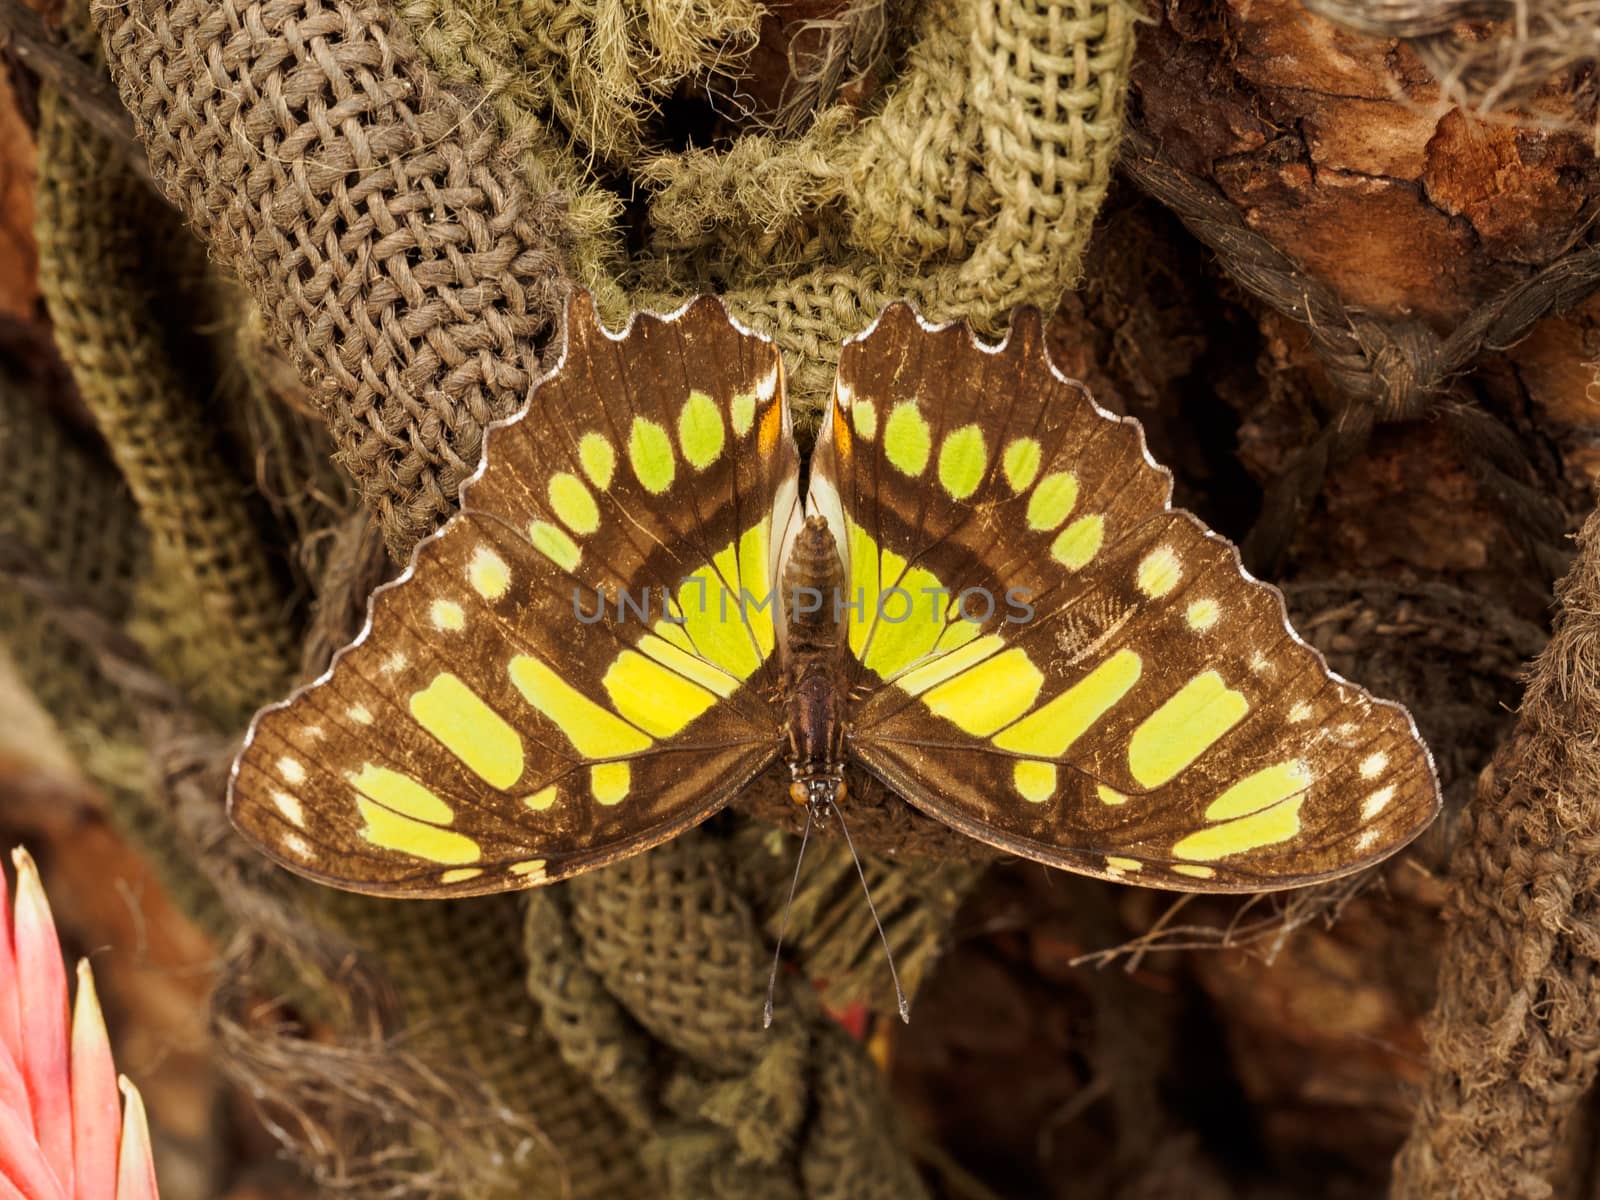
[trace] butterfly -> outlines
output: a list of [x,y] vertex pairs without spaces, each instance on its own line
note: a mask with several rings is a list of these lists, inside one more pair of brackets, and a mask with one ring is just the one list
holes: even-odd
[[572,294],[561,357],[517,415],[488,429],[481,468],[461,489],[461,508],[372,599],[365,627],[322,677],[256,716],[229,777],[229,813],[243,835],[283,867],[328,884],[380,895],[453,898],[558,881],[658,844],[714,814],[776,761],[786,761],[796,805],[848,807],[845,764],[861,766],[926,815],[1008,853],[1100,878],[1189,891],[1257,891],[1306,885],[1368,867],[1405,845],[1437,815],[1440,794],[1431,758],[1406,711],[1340,678],[1290,628],[1280,593],[1245,574],[1234,546],[1170,503],[1171,477],[1149,457],[1138,422],[1109,414],[1051,364],[1038,313],[1019,314],[1003,344],[982,345],[962,325],[933,326],[899,303],[846,345],[804,478],[776,346],[734,322],[716,298],[700,298],[670,317],[638,315],[621,334],[603,329],[589,296]]

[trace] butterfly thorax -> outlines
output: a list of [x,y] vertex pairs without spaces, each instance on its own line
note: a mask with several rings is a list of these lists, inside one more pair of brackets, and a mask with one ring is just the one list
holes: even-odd
[[843,565],[831,530],[821,517],[813,516],[800,528],[784,567],[781,592],[786,634],[782,674],[787,741],[786,759],[791,773],[791,798],[798,804],[822,805],[843,798],[844,678],[846,635],[840,600],[845,588]]

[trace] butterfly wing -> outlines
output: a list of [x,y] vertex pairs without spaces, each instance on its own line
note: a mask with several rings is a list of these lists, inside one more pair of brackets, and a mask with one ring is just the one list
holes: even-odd
[[710,815],[775,758],[779,748],[772,611],[738,600],[770,595],[772,545],[796,504],[798,461],[784,401],[781,362],[772,343],[734,327],[717,301],[699,300],[672,318],[640,317],[619,337],[602,330],[586,294],[569,303],[564,356],[517,417],[488,431],[483,469],[462,490],[461,512],[418,548],[406,573],[374,594],[366,629],[321,679],[259,715],[233,768],[229,800],[233,822],[259,849],[295,872],[351,890],[410,896],[457,896],[505,890],[554,880],[655,845]]
[[1431,822],[1440,801],[1431,761],[1406,712],[1337,677],[1289,628],[1280,593],[1247,577],[1232,546],[1189,514],[1169,508],[1170,477],[1148,458],[1137,422],[1111,417],[1049,364],[1037,315],[1021,318],[1004,346],[987,350],[960,328],[931,329],[900,305],[844,350],[831,414],[813,461],[809,506],[828,515],[847,554],[853,605],[851,754],[922,811],[998,848],[1082,873],[1184,890],[1258,890],[1302,885],[1353,871],[1391,854]]

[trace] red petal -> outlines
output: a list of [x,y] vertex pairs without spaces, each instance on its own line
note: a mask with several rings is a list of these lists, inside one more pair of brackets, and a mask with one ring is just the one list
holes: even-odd
[[21,1057],[17,987],[17,970],[13,942],[9,890],[3,871],[0,871],[0,1043],[10,1054],[13,1061],[20,1063]]
[[26,1124],[28,1128],[32,1129],[32,1111],[21,1069],[4,1047],[0,1045],[0,1105],[16,1113]]
[[159,1200],[153,1157],[145,1111],[139,1091],[126,1077],[119,1077],[119,1083],[126,1101],[118,1166],[116,1200]]
[[78,962],[77,987],[71,1034],[71,1081],[74,1165],[74,1195],[81,1200],[101,1200],[115,1193],[121,1115],[115,1069],[105,1023],[87,960]]
[[17,1189],[26,1200],[66,1200],[52,1168],[43,1155],[31,1127],[25,1119],[8,1109],[0,1109],[0,1176]]
[[31,1103],[38,1144],[66,1195],[72,1194],[72,1119],[68,1070],[67,1021],[67,984],[57,932],[34,862],[23,848],[13,851],[18,880],[14,930],[19,989],[19,1011],[23,1053],[21,1066]]

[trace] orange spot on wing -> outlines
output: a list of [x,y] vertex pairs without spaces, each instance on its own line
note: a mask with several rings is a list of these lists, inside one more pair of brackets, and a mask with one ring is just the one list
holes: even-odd
[[781,432],[782,420],[782,405],[776,397],[769,405],[761,420],[758,438],[759,453],[764,457],[771,456],[775,449]]
[[849,462],[853,451],[852,433],[848,422],[842,409],[836,403],[832,408],[833,434],[836,451],[842,464]]

